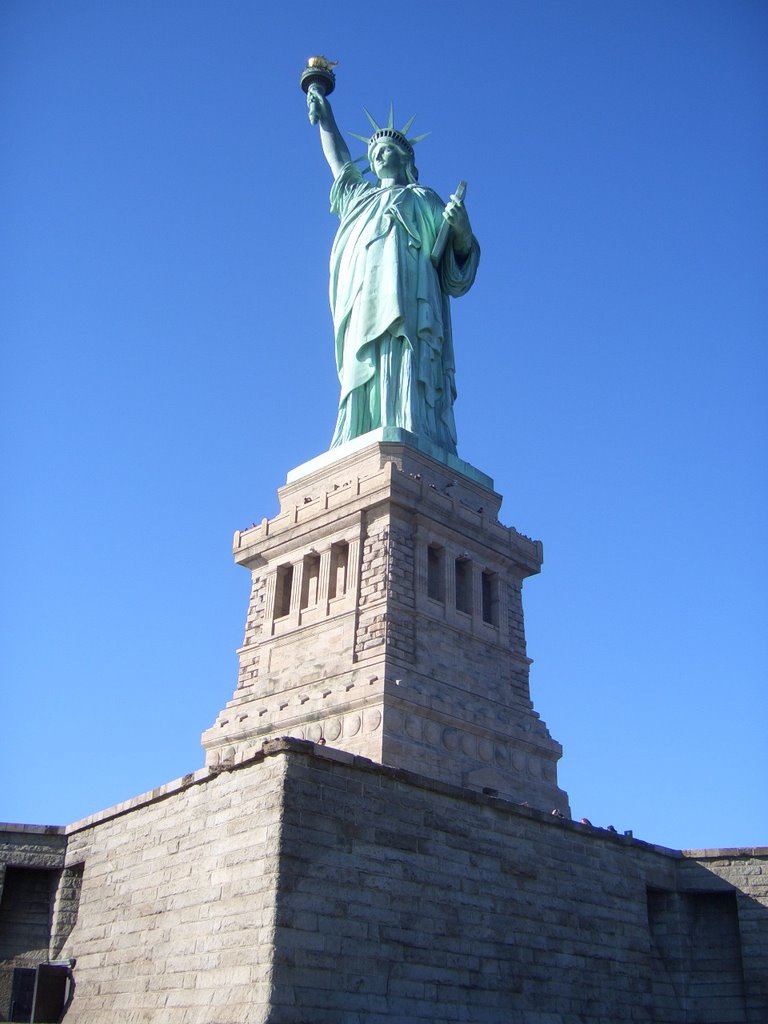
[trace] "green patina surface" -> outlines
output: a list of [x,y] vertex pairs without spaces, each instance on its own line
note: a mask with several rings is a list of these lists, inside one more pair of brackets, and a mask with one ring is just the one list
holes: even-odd
[[331,444],[333,450],[380,428],[399,430],[418,440],[418,447],[456,459],[457,446],[453,406],[456,395],[454,354],[449,299],[465,294],[474,282],[481,253],[462,200],[463,189],[445,205],[435,192],[419,185],[412,140],[406,135],[412,121],[401,130],[395,129],[391,110],[388,124],[382,128],[368,115],[375,130],[367,142],[367,159],[377,181],[366,180],[353,161],[336,123],[323,82],[315,77],[306,86],[310,122],[318,125],[323,151],[334,177],[330,198],[332,210],[341,220],[331,254],[330,301],[334,324],[336,365],[341,388],[337,421]]

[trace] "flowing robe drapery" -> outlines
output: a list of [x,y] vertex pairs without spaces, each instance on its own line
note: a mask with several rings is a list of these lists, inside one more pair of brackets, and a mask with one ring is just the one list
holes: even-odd
[[331,188],[331,208],[341,219],[331,254],[330,301],[334,320],[336,361],[341,388],[339,411],[332,447],[381,426],[402,427],[450,452],[456,452],[456,433],[453,413],[455,368],[448,296],[461,296],[472,286],[479,261],[479,247],[473,238],[471,251],[463,262],[458,261],[449,242],[437,268],[431,263],[431,251],[443,221],[444,204],[435,192],[414,184],[383,188],[365,181],[354,164],[346,163]]

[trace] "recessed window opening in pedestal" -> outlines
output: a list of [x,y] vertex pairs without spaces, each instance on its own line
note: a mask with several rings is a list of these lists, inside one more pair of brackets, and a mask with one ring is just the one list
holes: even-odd
[[289,564],[278,567],[276,575],[275,606],[274,617],[277,619],[288,615],[290,611],[291,596],[293,581],[293,566]]
[[331,550],[329,588],[329,599],[343,596],[346,592],[349,555],[349,544],[345,542],[333,543]]
[[300,605],[301,610],[317,604],[319,591],[320,563],[320,556],[316,554],[310,554],[304,558]]
[[471,615],[473,610],[472,605],[472,562],[467,558],[461,557],[455,560],[455,580],[456,606],[457,610]]
[[429,597],[435,601],[444,602],[445,594],[444,549],[437,545],[429,545],[427,549],[427,592]]
[[671,892],[648,887],[647,904],[652,972],[653,994],[657,997],[667,995],[663,979],[674,975],[680,1004],[686,1006],[689,1020],[702,1024],[743,1024],[748,1020],[745,997],[741,934],[736,893],[731,891],[705,892]]
[[[5,961],[23,957],[34,964],[46,958],[50,944],[53,905],[59,874],[57,870],[9,866],[5,870],[0,905],[0,960]],[[5,1020],[5,1007],[0,1009],[0,1020]]]
[[494,626],[498,626],[498,576],[494,573],[487,570],[482,572],[481,579],[482,617],[484,622]]

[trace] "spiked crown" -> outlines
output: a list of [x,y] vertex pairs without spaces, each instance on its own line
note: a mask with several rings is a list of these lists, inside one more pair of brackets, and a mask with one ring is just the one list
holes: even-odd
[[[400,145],[409,155],[412,160],[414,156],[414,145],[429,135],[429,132],[410,139],[406,136],[415,119],[416,114],[399,130],[394,127],[394,113],[393,106],[391,103],[387,125],[383,127],[377,123],[367,109],[363,108],[365,114],[374,130],[370,138],[350,131],[351,135],[366,144],[369,155],[373,145],[383,139],[389,139]],[[367,162],[370,158],[366,155],[357,159],[355,162]]]

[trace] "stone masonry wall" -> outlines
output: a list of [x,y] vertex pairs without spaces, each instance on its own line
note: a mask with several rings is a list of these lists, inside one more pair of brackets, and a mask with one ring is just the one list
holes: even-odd
[[14,836],[4,852],[16,869],[62,871],[62,841],[69,843],[58,895],[60,928],[53,922],[54,945],[73,920],[79,876],[83,882],[75,925],[57,956],[77,958],[74,997],[64,1024],[372,1024],[464,1023],[477,1024],[761,1024],[768,1018],[768,850],[726,850],[681,854],[397,769],[304,741],[286,739],[270,743],[251,761],[219,774],[202,771],[52,835]]
[[0,825],[0,1020],[9,1009],[14,968],[33,968],[56,953],[51,949],[51,923],[53,918],[55,894],[64,863],[66,840],[63,829],[18,825]]
[[[724,997],[731,1008],[727,1017],[688,1016],[687,1001],[696,994],[693,982],[660,994],[649,924],[649,893],[675,892],[683,858],[676,853],[423,779],[390,769],[368,766],[339,752],[338,762],[289,754],[276,932],[276,957],[271,1024],[366,1024],[467,1021],[477,1024],[618,1024],[623,1021],[675,1024],[766,1020],[758,1000]],[[756,888],[748,897],[755,915],[741,929],[747,993],[762,991],[768,974],[757,931],[765,935],[768,907]],[[711,867],[699,868],[698,886],[718,890],[724,886]],[[758,883],[767,857],[746,856]],[[690,946],[691,933],[679,937]]]
[[245,772],[202,777],[201,784],[172,785],[152,799],[139,798],[121,812],[74,827],[69,838],[67,864],[85,864],[77,923],[61,954],[77,958],[75,999],[66,1016],[67,1024],[236,1024],[267,1020],[269,996],[284,760],[272,757]]
[[266,581],[263,575],[257,571],[252,571],[251,591],[245,626],[243,644],[241,650],[236,694],[241,696],[243,692],[252,693],[258,681],[259,671],[259,659],[257,643],[261,635],[264,624]]
[[59,959],[63,948],[77,921],[81,894],[84,864],[74,864],[64,869],[59,878],[55,899],[51,932],[50,953],[52,959]]
[[[683,894],[698,894],[704,891],[732,895],[741,939],[740,963],[734,965],[734,973],[741,973],[743,980],[742,1001],[746,1008],[746,1019],[750,1021],[768,1021],[768,926],[766,922],[768,903],[768,857],[755,855],[753,850],[724,849],[718,850],[685,852],[678,868],[678,890]],[[718,972],[724,965],[721,955],[714,970],[708,968],[706,981],[702,987],[711,1005],[706,983],[717,984]],[[738,1004],[738,997],[732,996],[732,1004]]]
[[531,704],[520,583],[541,568],[541,545],[500,524],[497,517],[501,498],[476,476],[465,477],[407,445],[373,442],[356,452],[301,475],[279,491],[280,514],[235,536],[235,559],[252,572],[252,587],[236,692],[201,739],[209,768],[245,762],[267,741],[282,736],[324,741],[353,753],[480,791],[489,790],[542,809],[569,814],[568,796],[557,786],[557,764],[562,751]]
[[412,532],[389,516],[371,518],[363,545],[359,605],[359,618],[356,637],[355,652],[361,657],[386,650],[389,655],[407,662],[414,658],[414,546]]

